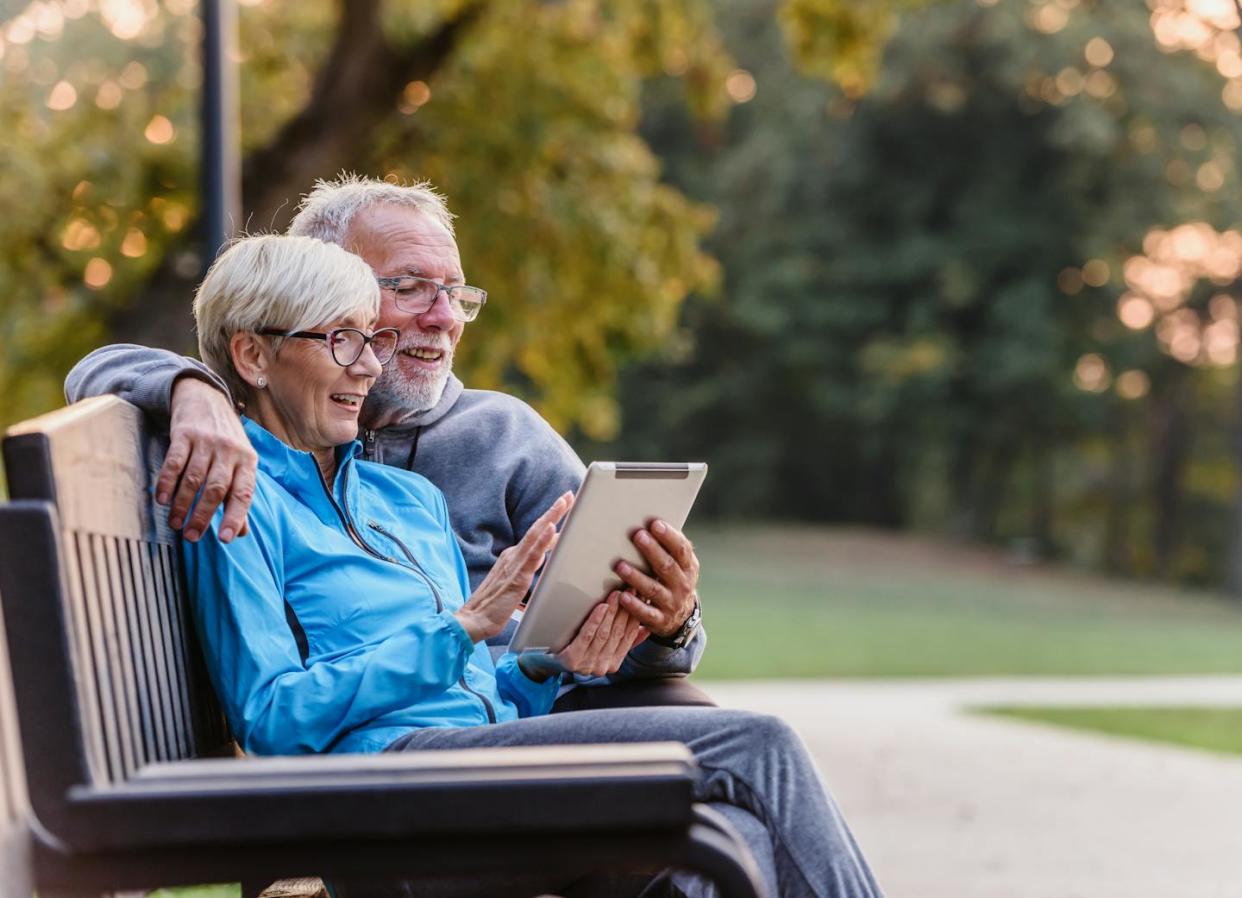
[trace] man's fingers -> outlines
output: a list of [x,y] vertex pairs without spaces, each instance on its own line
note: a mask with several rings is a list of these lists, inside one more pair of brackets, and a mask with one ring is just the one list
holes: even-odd
[[636,595],[651,602],[665,610],[673,610],[666,607],[672,600],[672,593],[662,584],[626,562],[621,561],[614,568],[615,572]]
[[662,519],[653,520],[649,530],[655,538],[674,559],[683,570],[690,570],[697,565],[697,561],[691,541],[677,528]]
[[163,505],[169,505],[172,498],[174,489],[183,472],[190,453],[189,443],[183,436],[177,435],[172,439],[156,482],[156,500]]
[[649,629],[662,629],[666,623],[666,616],[658,607],[646,604],[642,599],[630,592],[622,592],[619,597],[620,607],[636,619],[643,626]]
[[666,585],[673,586],[674,578],[683,573],[675,558],[646,530],[640,530],[635,536],[635,543],[650,565],[657,578]]
[[253,472],[243,465],[234,470],[233,479],[219,532],[221,541],[228,544],[235,535],[244,535],[247,531],[247,513],[253,497],[255,480]]
[[180,528],[187,517],[195,496],[205,480],[210,460],[202,453],[192,451],[175,493],[170,513],[170,524],[175,528]]
[[191,541],[196,541],[207,528],[217,509],[227,496],[232,482],[233,472],[231,468],[225,468],[217,461],[209,471],[192,514],[184,528],[184,537]]

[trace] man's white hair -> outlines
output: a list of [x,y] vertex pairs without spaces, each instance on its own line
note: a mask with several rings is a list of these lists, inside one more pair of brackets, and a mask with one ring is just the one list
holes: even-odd
[[[372,271],[359,257],[335,245],[304,236],[260,235],[238,239],[216,259],[196,293],[194,307],[201,359],[226,381],[235,400],[244,400],[250,388],[235,370],[229,346],[232,337],[239,332],[254,332],[269,327],[290,331],[305,330],[355,314],[369,321],[378,317],[380,301],[379,289]],[[283,339],[274,338],[277,351]]]
[[453,219],[444,199],[427,181],[418,181],[408,185],[368,178],[353,173],[343,172],[332,180],[318,180],[309,194],[304,196],[288,229],[288,234],[312,237],[344,247],[353,217],[361,210],[376,205],[389,205],[417,209],[445,227],[450,235],[454,234]]

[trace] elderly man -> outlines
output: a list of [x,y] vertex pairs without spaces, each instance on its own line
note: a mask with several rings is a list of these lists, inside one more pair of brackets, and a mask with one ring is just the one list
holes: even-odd
[[[466,389],[452,373],[453,354],[467,322],[474,319],[487,299],[485,291],[466,285],[450,214],[442,198],[425,183],[408,186],[344,175],[334,181],[318,183],[302,204],[288,231],[348,248],[371,266],[381,287],[381,326],[401,329],[400,349],[372,390],[362,414],[365,458],[418,471],[443,490],[474,587],[557,496],[580,485],[584,466],[563,439],[528,405],[503,393]],[[97,350],[72,369],[65,386],[69,401],[111,392],[135,403],[157,421],[169,421],[170,446],[156,485],[157,500],[171,505],[170,523],[197,541],[221,502],[226,506],[220,529],[222,540],[243,533],[255,476],[255,459],[224,383],[200,363],[160,350],[121,345]],[[557,711],[653,704],[692,705],[712,703],[701,691],[678,677],[692,672],[705,646],[696,589],[700,565],[688,540],[672,525],[658,521],[635,535],[635,544],[656,574],[652,578],[621,561],[616,572],[635,594],[625,598],[625,607],[652,635],[632,650],[610,684],[592,680],[558,699]],[[504,646],[512,634],[512,626],[493,642]]]

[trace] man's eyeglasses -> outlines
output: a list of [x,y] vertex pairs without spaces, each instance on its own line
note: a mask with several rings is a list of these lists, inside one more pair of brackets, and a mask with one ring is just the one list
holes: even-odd
[[263,328],[257,331],[261,335],[325,340],[335,361],[340,367],[348,367],[357,362],[366,346],[371,345],[373,353],[382,367],[395,355],[401,332],[396,328],[382,328],[369,335],[358,329],[346,327],[332,329],[326,332],[300,331],[286,331],[276,328]]
[[469,322],[476,318],[487,299],[487,292],[479,288],[465,285],[447,285],[419,276],[408,275],[393,277],[376,277],[380,287],[393,291],[397,309],[412,314],[423,314],[433,307],[441,291],[446,294],[453,317],[458,321]]

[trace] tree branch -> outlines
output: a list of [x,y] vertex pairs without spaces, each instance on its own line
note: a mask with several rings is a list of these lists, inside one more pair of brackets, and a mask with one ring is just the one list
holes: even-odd
[[307,105],[279,131],[270,144],[250,154],[243,166],[243,197],[248,219],[261,223],[262,227],[285,227],[295,208],[288,200],[308,189],[316,178],[327,177],[357,161],[363,147],[372,142],[372,133],[394,110],[405,85],[413,80],[429,80],[454,50],[460,37],[479,12],[480,5],[469,5],[430,36],[409,47],[394,47],[382,33],[381,14],[382,0],[339,0],[340,19],[334,44],[325,64],[319,69]]
[[[383,0],[338,0],[340,16],[333,46],[317,75],[305,107],[281,128],[269,144],[253,151],[243,162],[243,219],[265,229],[283,228],[293,216],[297,196],[309,189],[316,178],[329,177],[365,158],[374,132],[393,111],[406,84],[413,80],[430,80],[454,51],[462,35],[479,14],[483,3],[466,4],[456,16],[416,44],[394,47],[382,32],[381,13]],[[182,240],[168,245],[162,262],[133,302],[109,315],[108,328],[114,339],[186,351],[194,345],[189,317],[190,299],[199,273],[194,266],[184,264],[185,253],[193,252],[198,243],[197,227],[188,227]]]

